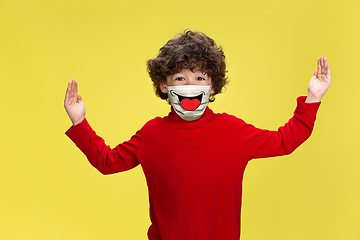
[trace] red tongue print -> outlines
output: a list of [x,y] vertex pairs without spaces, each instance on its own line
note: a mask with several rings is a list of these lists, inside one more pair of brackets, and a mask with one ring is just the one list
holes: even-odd
[[189,100],[191,99],[186,98],[181,101],[181,103],[182,107],[186,110],[191,111],[195,110],[200,105],[200,101],[197,99]]

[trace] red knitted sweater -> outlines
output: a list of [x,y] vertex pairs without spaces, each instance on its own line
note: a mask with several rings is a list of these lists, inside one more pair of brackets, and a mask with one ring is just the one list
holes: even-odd
[[158,117],[146,123],[130,140],[119,145],[112,149],[104,143],[103,139],[96,135],[86,120],[75,126],[70,128],[66,133],[87,157],[90,163],[103,174],[111,174],[131,169],[140,164],[146,177],[149,193],[151,226],[148,231],[149,240],[183,240],[187,239],[202,240],[218,239],[223,240],[238,240],[240,236],[240,217],[243,174],[248,161],[252,159],[277,156],[289,154],[293,151],[309,137],[313,128],[319,103],[304,104],[305,97],[299,97],[297,107],[292,118],[282,127],[275,131],[263,130],[246,123],[240,119],[227,114],[215,114],[208,108],[200,119],[191,122],[182,120],[172,109],[168,116],[162,118]]

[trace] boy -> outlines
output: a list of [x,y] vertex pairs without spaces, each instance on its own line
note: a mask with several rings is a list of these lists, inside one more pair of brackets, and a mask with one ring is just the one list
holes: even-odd
[[227,82],[226,77],[225,56],[221,48],[216,46],[215,42],[204,34],[199,32],[185,31],[186,32],[171,40],[162,47],[157,58],[148,61],[148,71],[158,96],[169,101],[172,107],[168,116],[162,118],[158,117],[146,123],[130,140],[119,145],[112,149],[93,131],[85,118],[85,108],[81,98],[77,93],[77,84],[74,80],[69,83],[65,99],[65,108],[73,124],[66,133],[85,154],[91,164],[105,175],[128,170],[140,164],[146,177],[149,193],[151,226],[148,231],[149,240],[182,239],[208,240],[212,239],[231,240],[240,238],[240,217],[243,174],[248,161],[252,159],[290,154],[294,150],[310,136],[321,99],[330,85],[330,66],[322,56],[318,61],[318,67],[310,81],[308,88],[308,96],[297,98],[298,104],[293,116],[287,124],[275,131],[258,129],[236,117],[225,114],[215,114],[207,107],[208,101],[213,102],[216,94],[220,93]]

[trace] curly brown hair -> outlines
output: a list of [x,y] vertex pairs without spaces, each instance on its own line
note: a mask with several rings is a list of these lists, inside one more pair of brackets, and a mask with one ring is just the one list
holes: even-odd
[[157,95],[162,99],[168,100],[168,95],[160,90],[160,84],[165,81],[167,75],[172,75],[179,72],[183,69],[189,69],[192,71],[198,70],[208,74],[212,79],[212,84],[214,91],[210,98],[210,102],[214,102],[216,94],[221,93],[224,87],[227,83],[225,57],[222,47],[218,47],[213,39],[212,39],[201,32],[194,32],[190,30],[185,30],[183,34],[179,34],[174,38],[170,40],[161,48],[157,57],[153,59],[148,60],[147,65],[147,70],[152,81]]

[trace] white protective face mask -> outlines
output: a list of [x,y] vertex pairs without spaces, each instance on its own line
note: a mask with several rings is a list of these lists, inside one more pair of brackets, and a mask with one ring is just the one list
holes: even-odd
[[209,102],[210,93],[213,86],[201,85],[182,85],[180,86],[167,86],[167,91],[170,102],[176,113],[183,119],[187,121],[193,121],[199,119],[203,114]]

